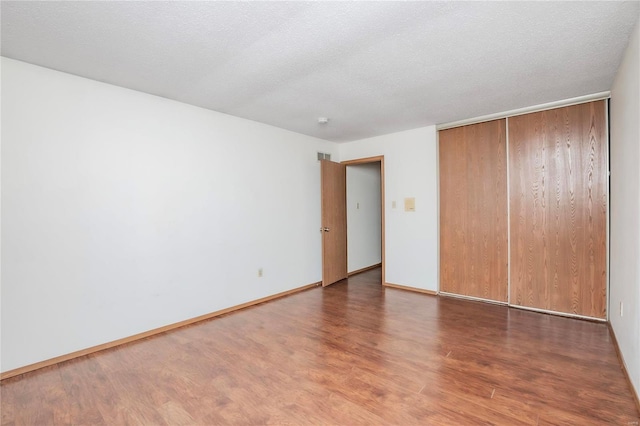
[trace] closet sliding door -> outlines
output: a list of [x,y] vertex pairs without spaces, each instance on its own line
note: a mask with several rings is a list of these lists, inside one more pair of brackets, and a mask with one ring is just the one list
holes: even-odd
[[507,303],[508,292],[507,281],[507,233],[506,134],[505,119],[492,121],[439,131],[440,216],[440,291]]
[[509,148],[510,258],[510,304],[526,307],[606,319],[606,241],[607,181],[605,100],[512,117],[508,119]]

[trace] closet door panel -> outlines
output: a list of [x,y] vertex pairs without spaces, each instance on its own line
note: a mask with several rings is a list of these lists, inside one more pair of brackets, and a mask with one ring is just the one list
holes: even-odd
[[505,302],[508,296],[507,277],[507,229],[506,136],[505,119],[439,131],[440,214],[440,290],[445,292]]
[[606,126],[604,101],[598,101],[509,118],[509,184],[511,256],[510,293],[510,304],[600,318],[606,318]]

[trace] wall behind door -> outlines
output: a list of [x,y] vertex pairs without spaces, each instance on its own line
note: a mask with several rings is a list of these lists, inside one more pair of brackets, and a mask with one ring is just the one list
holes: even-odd
[[347,177],[347,214],[348,254],[348,271],[351,272],[381,263],[381,181],[380,162],[350,165],[346,167]]

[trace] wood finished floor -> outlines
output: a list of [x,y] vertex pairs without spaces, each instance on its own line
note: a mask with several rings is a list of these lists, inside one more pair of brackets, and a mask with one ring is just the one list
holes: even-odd
[[605,325],[486,304],[381,288],[379,268],[327,288],[317,288],[144,340],[77,359],[3,381],[0,388],[2,424],[46,425],[51,424],[329,424],[464,425],[481,424],[638,425],[639,417]]

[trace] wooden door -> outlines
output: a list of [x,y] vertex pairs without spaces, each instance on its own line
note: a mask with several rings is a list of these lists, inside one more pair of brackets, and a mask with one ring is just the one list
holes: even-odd
[[606,176],[606,125],[604,101],[598,101],[509,118],[509,166],[510,170],[511,304],[591,317],[606,318],[606,211],[607,199]]
[[322,235],[322,285],[327,286],[343,279],[347,278],[347,225],[346,202],[346,166],[341,164],[322,159],[321,164],[321,211],[322,225],[321,229]]
[[440,223],[440,290],[444,292],[504,302],[508,299],[507,197],[506,168],[507,157],[505,119],[492,121],[439,131]]

